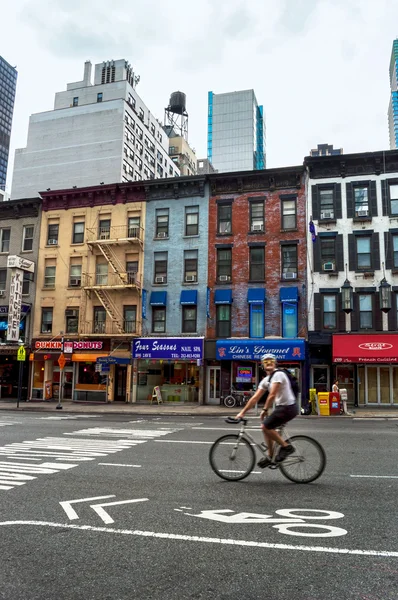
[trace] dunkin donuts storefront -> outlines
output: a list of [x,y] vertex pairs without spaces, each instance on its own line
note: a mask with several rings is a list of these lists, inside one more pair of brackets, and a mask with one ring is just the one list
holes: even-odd
[[339,381],[339,387],[347,389],[349,403],[359,406],[370,405],[398,405],[398,334],[349,334],[333,335],[333,359],[336,377]]

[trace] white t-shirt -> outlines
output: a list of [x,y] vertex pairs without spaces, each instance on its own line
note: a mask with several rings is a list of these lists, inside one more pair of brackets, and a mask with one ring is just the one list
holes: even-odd
[[[271,383],[271,387],[273,383],[278,383],[277,389],[277,393],[275,397],[275,406],[285,406],[292,405],[296,403],[296,399],[294,394],[291,388],[291,385],[288,376],[282,371],[276,371],[272,376]],[[259,388],[263,390],[269,390],[269,376],[266,376],[259,384]]]

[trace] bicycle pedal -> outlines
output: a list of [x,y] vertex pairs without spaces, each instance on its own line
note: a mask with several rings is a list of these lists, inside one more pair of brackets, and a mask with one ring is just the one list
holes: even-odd
[[273,463],[274,464],[269,465],[269,467],[270,469],[274,470],[278,468],[278,465]]

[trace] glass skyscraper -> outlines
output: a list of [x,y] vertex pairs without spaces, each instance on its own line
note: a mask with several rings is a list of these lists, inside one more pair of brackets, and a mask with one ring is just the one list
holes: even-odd
[[244,171],[264,169],[266,165],[265,154],[265,126],[263,112],[263,106],[258,106],[254,90],[239,91],[221,94],[208,93],[208,136],[207,157],[218,172]]
[[398,39],[395,39],[393,43],[389,72],[390,76],[390,89],[391,87],[390,100],[388,114],[390,149],[394,149],[398,148]]
[[0,189],[5,190],[10,141],[13,112],[16,89],[17,75],[17,70],[0,56]]

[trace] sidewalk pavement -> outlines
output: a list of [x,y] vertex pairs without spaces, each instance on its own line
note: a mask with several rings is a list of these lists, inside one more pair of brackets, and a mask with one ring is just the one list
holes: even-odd
[[[58,415],[67,414],[89,414],[112,415],[116,414],[127,415],[138,415],[211,416],[232,416],[237,414],[239,408],[228,408],[218,405],[179,404],[181,405],[164,403],[160,404],[131,404],[119,402],[104,404],[75,403],[70,401],[62,401],[62,409],[57,409],[58,401],[21,401],[18,410],[16,399],[9,399],[0,401],[0,411],[14,410],[25,411],[36,411],[54,413]],[[398,406],[394,407],[349,407],[350,415],[338,415],[326,417],[316,415],[300,416],[307,419],[364,418],[398,418]],[[248,416],[254,416],[261,411],[253,409]]]

